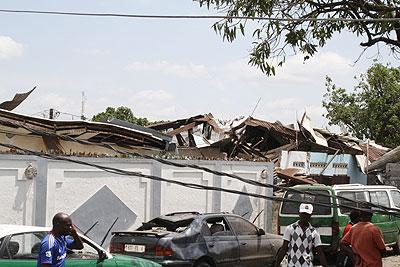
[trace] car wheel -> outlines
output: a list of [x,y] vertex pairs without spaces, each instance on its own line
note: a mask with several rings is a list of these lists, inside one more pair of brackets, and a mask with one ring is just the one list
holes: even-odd
[[197,267],[211,267],[211,266],[208,262],[204,261],[202,261],[198,263],[194,266]]

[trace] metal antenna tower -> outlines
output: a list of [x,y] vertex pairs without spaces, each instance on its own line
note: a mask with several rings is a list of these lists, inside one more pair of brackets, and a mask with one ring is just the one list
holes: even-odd
[[84,91],[82,91],[81,107],[81,120],[86,120],[86,117],[84,115],[85,107],[85,103],[86,99]]

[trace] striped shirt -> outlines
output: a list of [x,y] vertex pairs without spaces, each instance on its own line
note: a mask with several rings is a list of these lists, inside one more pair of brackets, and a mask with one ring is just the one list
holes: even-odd
[[75,240],[67,239],[65,236],[55,237],[51,232],[45,236],[41,242],[40,249],[38,257],[37,266],[39,267],[43,264],[51,264],[52,267],[65,267],[65,260],[67,253],[67,249]]

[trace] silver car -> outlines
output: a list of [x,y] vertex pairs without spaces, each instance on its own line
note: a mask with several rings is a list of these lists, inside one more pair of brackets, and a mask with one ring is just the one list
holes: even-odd
[[252,223],[241,217],[233,214],[223,213],[202,214],[195,212],[180,212],[160,216],[144,224],[135,231],[122,232],[114,232],[110,245],[110,252],[118,253],[150,259],[164,266],[187,266],[202,267],[225,266],[239,266],[243,267],[272,266],[278,250],[283,243],[281,235],[266,234],[264,230],[257,227]]

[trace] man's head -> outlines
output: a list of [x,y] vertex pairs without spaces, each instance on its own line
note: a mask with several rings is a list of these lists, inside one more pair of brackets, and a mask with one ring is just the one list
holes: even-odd
[[52,230],[55,234],[62,235],[66,235],[70,234],[72,227],[73,227],[71,218],[70,218],[68,214],[60,212],[55,215],[52,220],[53,228],[53,230]]
[[301,203],[299,209],[299,213],[300,221],[304,223],[308,223],[310,218],[313,211],[313,206],[311,204]]
[[365,222],[370,222],[372,218],[373,214],[373,212],[371,208],[362,208],[360,212],[360,221]]
[[359,222],[360,218],[360,212],[357,210],[352,210],[349,215],[350,219],[350,220],[353,224],[357,224],[355,223]]

